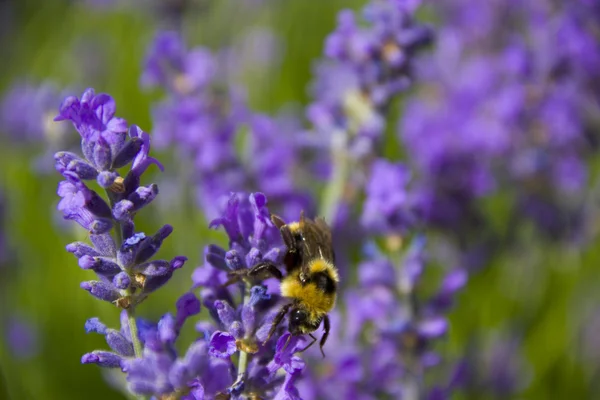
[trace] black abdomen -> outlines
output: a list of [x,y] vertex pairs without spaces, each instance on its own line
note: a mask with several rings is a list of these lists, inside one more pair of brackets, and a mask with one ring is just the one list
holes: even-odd
[[318,289],[327,294],[332,294],[336,292],[337,284],[325,270],[320,272],[314,273],[311,277],[311,279],[316,285]]

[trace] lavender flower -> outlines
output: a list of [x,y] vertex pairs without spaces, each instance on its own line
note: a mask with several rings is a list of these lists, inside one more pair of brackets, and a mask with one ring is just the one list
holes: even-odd
[[[361,263],[358,268],[359,284],[344,293],[345,318],[338,312],[332,313],[332,326],[336,327],[327,359],[311,359],[307,383],[298,385],[304,399],[338,398],[342,399],[361,398],[376,398],[381,395],[406,399],[433,398],[433,393],[448,392],[451,388],[426,388],[423,383],[426,372],[440,363],[441,358],[433,348],[436,341],[447,334],[448,322],[444,315],[452,298],[464,285],[466,276],[462,268],[449,272],[434,296],[425,298],[421,292],[421,282],[426,269],[426,259],[423,238],[417,237],[398,261],[398,254],[392,253],[392,259],[380,254],[373,254],[373,258]],[[449,301],[445,303],[438,301],[442,297]]]
[[262,261],[269,261],[279,264],[284,253],[279,231],[271,222],[266,197],[261,193],[254,193],[250,195],[232,194],[222,217],[215,219],[210,227],[222,226],[229,236],[229,251],[211,244],[205,251],[206,264],[195,271],[193,277],[196,286],[202,286],[201,295],[205,306],[219,327],[215,330],[203,323],[198,328],[210,337],[208,353],[213,357],[229,362],[234,355],[238,356],[235,381],[223,390],[234,398],[256,394],[266,398],[299,398],[295,383],[304,368],[304,363],[301,358],[294,354],[296,350],[303,348],[304,338],[292,337],[281,328],[265,343],[274,317],[278,310],[277,304],[280,297],[277,288],[272,288],[268,281],[252,286],[249,282],[238,285],[243,295],[240,301],[236,301],[232,288],[224,288],[228,273],[240,273]]
[[[594,31],[595,22],[583,1],[552,7],[543,0],[528,0],[498,13],[499,2],[488,2],[474,6],[461,1],[446,2],[443,7],[444,23],[435,53],[421,64],[422,96],[410,100],[401,123],[401,136],[415,171],[414,191],[419,213],[429,225],[459,232],[461,237],[477,236],[490,225],[479,211],[479,200],[497,193],[500,188],[511,188],[513,195],[510,221],[522,221],[524,216],[533,221],[543,233],[555,238],[576,238],[582,222],[580,212],[587,180],[586,157],[594,151],[594,139],[590,129],[599,111],[593,90],[600,65]],[[477,14],[478,23],[463,23]]]
[[41,339],[38,333],[38,327],[33,320],[19,313],[13,313],[6,318],[3,318],[3,335],[8,348],[12,356],[19,360],[28,360],[38,355],[41,349]]
[[[99,279],[80,283],[81,287],[98,299],[110,302],[123,309],[128,320],[128,332],[109,330],[95,319],[88,321],[87,330],[106,334],[108,343],[113,352],[101,351],[85,354],[82,363],[94,363],[106,367],[120,367],[124,357],[142,356],[142,345],[147,339],[143,331],[138,333],[134,313],[135,307],[150,294],[168,281],[175,270],[181,268],[186,261],[185,257],[179,256],[169,261],[152,259],[172,230],[171,225],[165,225],[155,234],[151,236],[135,231],[134,218],[139,211],[152,202],[158,193],[157,185],[140,186],[141,177],[150,165],[155,164],[162,169],[161,164],[150,156],[150,137],[135,125],[128,127],[124,119],[115,117],[115,102],[108,94],[96,95],[93,89],[87,89],[80,98],[71,96],[64,99],[55,121],[70,120],[81,136],[83,157],[71,152],[60,152],[55,154],[56,168],[66,179],[58,185],[58,194],[62,198],[58,206],[65,219],[73,220],[89,231],[92,245],[78,241],[68,245],[66,249],[77,257],[81,268],[94,271]],[[97,193],[88,187],[84,181],[94,180],[107,191],[108,203]],[[129,165],[131,170],[123,178],[117,170]],[[174,328],[177,332],[184,319],[178,317]],[[141,334],[142,343],[137,338]]]
[[362,225],[370,231],[381,234],[390,233],[398,234],[406,232],[417,223],[414,208],[414,200],[408,188],[411,177],[410,171],[404,165],[391,163],[384,159],[378,159],[372,163],[370,178],[365,187],[366,197],[361,218]]
[[[237,190],[264,190],[272,202],[288,208],[284,214],[295,215],[302,209],[310,209],[310,198],[294,187],[295,166],[299,158],[298,146],[290,134],[298,131],[291,117],[273,118],[249,112],[243,91],[231,83],[232,72],[227,65],[238,65],[229,59],[230,53],[226,50],[214,53],[205,48],[199,47],[187,50],[181,37],[176,32],[160,32],[147,52],[141,83],[145,87],[160,87],[166,90],[168,97],[153,108],[154,136],[161,147],[174,145],[185,162],[183,175],[193,181],[199,204],[209,218],[214,218],[226,203],[230,193]],[[248,130],[247,143],[243,151],[236,151],[236,142],[244,130]],[[283,156],[287,163],[281,162]]]
[[395,0],[373,0],[363,10],[364,27],[357,19],[351,10],[339,12],[337,28],[327,39],[325,46],[326,59],[318,64],[313,89],[315,100],[307,109],[307,115],[314,127],[313,132],[317,148],[326,149],[330,152],[330,180],[334,182],[328,187],[322,207],[322,212],[327,220],[336,221],[336,212],[344,194],[356,192],[363,184],[365,165],[373,155],[377,154],[386,123],[386,118],[392,100],[409,87],[411,82],[413,58],[431,39],[431,30],[413,19],[414,4]]
[[392,98],[407,88],[410,83],[413,54],[428,42],[431,36],[429,29],[415,22],[412,17],[413,8],[404,2],[387,0],[370,2],[363,11],[366,28],[361,27],[352,11],[346,10],[339,13],[337,29],[326,39],[325,54],[330,63],[323,63],[317,71],[318,80],[315,87],[317,101],[309,107],[308,115],[317,130],[330,135],[338,130],[343,130],[352,142],[349,146],[357,155],[369,153],[374,145],[373,140],[381,136],[385,123],[385,111]]
[[498,397],[513,397],[526,388],[531,383],[532,372],[530,367],[520,352],[522,345],[522,340],[519,335],[512,332],[510,336],[505,332],[489,332],[483,343],[475,342],[470,344],[464,352],[465,356],[463,361],[456,370],[451,383],[454,387],[460,387],[467,391],[493,394]]
[[42,154],[38,155],[34,161],[33,166],[37,173],[46,173],[50,168],[53,153],[59,149],[72,146],[76,143],[71,139],[66,127],[53,123],[52,119],[55,115],[56,105],[64,96],[53,83],[47,82],[36,84],[25,82],[18,82],[9,88],[0,105],[0,132],[10,139],[12,143],[20,143],[44,149]]

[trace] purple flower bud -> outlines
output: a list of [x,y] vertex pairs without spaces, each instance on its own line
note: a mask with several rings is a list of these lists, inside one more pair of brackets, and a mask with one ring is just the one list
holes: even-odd
[[175,318],[170,314],[165,314],[160,320],[158,324],[158,333],[160,341],[164,343],[174,343],[178,336],[178,329],[176,325]]
[[257,264],[261,261],[262,257],[262,255],[258,249],[256,248],[252,248],[248,253],[245,258],[245,265],[246,265],[251,268],[253,266]]
[[54,157],[56,162],[55,166],[58,172],[62,174],[66,171],[69,171],[76,174],[81,180],[87,180],[96,179],[98,172],[94,167],[75,154],[70,152],[57,152]]
[[130,163],[139,152],[143,144],[143,140],[136,137],[127,142],[121,150],[115,157],[112,164],[113,169],[121,168]]
[[448,327],[448,323],[446,319],[442,317],[436,317],[438,318],[433,318],[420,322],[418,328],[418,333],[425,338],[430,339],[437,338],[444,335],[447,331]]
[[66,248],[67,251],[73,253],[78,259],[85,255],[88,255],[92,257],[100,256],[101,254],[97,250],[85,243],[81,242],[74,242],[67,245]]
[[441,288],[441,293],[448,294],[452,295],[462,288],[467,282],[468,278],[468,274],[466,270],[461,268],[457,268],[446,275],[443,281]]
[[229,199],[224,215],[222,217],[214,219],[209,225],[209,228],[214,229],[223,226],[225,230],[231,241],[238,240],[241,234],[239,224],[237,218],[237,214],[238,210],[239,202],[237,195],[232,194]]
[[58,208],[63,214],[64,218],[75,221],[85,228],[94,233],[103,233],[109,230],[112,226],[110,209],[103,199],[94,192],[90,190],[75,176],[71,172],[68,172],[64,174],[69,180],[60,182],[58,188],[57,192],[62,199],[59,203]]
[[115,257],[116,253],[116,245],[113,238],[108,232],[104,234],[91,234],[90,239],[94,245],[95,248],[104,256],[111,257]]
[[120,175],[117,172],[113,171],[103,171],[98,174],[98,175],[96,179],[98,184],[103,188],[107,189],[112,187],[116,180]]
[[95,317],[96,318],[91,318],[86,321],[85,326],[86,333],[90,333],[93,332],[101,334],[106,334],[107,327],[97,318]]
[[92,221],[88,229],[89,229],[90,233],[95,234],[103,234],[108,232],[112,229],[113,225],[113,223],[111,219],[105,218],[99,218]]
[[211,265],[212,267],[220,269],[227,272],[230,270],[225,261],[226,251],[220,247],[216,245],[207,245],[204,250],[204,257],[207,263]]
[[244,329],[244,325],[242,325],[242,323],[238,321],[234,321],[228,328],[229,332],[233,335],[235,339],[240,339],[244,337],[246,330]]
[[251,288],[251,293],[250,298],[248,304],[251,307],[255,307],[258,302],[264,300],[268,300],[272,297],[267,292],[266,286],[256,285]]
[[108,329],[106,335],[106,339],[107,343],[112,350],[122,356],[127,357],[134,357],[134,349],[132,343],[123,336],[120,332],[113,329]]
[[173,229],[171,225],[165,225],[160,228],[158,232],[148,240],[145,241],[141,244],[136,256],[135,261],[138,264],[144,262],[153,256],[159,250],[162,243],[168,236],[172,233]]
[[79,264],[82,269],[91,269],[97,273],[103,275],[107,276],[111,276],[119,273],[121,270],[120,266],[112,259],[107,257],[91,257],[87,255],[83,255],[79,260]]
[[123,359],[122,357],[112,352],[104,351],[97,350],[90,353],[84,354],[81,359],[81,364],[96,364],[102,367],[115,368],[119,368]]
[[136,155],[132,163],[132,167],[128,177],[130,179],[137,180],[149,166],[153,164],[157,165],[162,172],[165,168],[155,159],[149,156],[150,148],[150,139],[148,134],[144,132],[136,125],[132,125],[129,129],[129,136],[133,139],[138,138],[142,140],[142,145],[140,150]]
[[384,159],[380,159],[373,163],[370,180],[366,188],[367,196],[361,221],[366,228],[376,233],[401,233],[414,224],[413,207],[412,201],[406,189],[411,179],[411,173],[404,165],[391,163]]
[[159,276],[164,275],[172,271],[171,265],[168,261],[162,260],[155,260],[144,264],[133,266],[133,271],[141,273],[147,276]]
[[118,221],[130,219],[132,218],[132,214],[138,211],[143,207],[147,205],[155,198],[158,193],[158,189],[157,185],[153,184],[148,187],[138,187],[133,193],[128,196],[128,198],[120,201],[113,207],[113,215]]
[[146,239],[146,235],[142,232],[141,232],[130,235],[124,241],[121,247],[117,253],[117,259],[119,264],[125,268],[130,268],[133,263],[134,263],[135,257],[138,251],[143,245]]
[[246,267],[246,265],[244,261],[236,250],[231,250],[227,252],[225,257],[225,261],[230,270],[237,270],[242,269]]
[[190,316],[198,314],[200,312],[201,306],[200,302],[196,296],[191,292],[187,292],[178,299],[176,303],[177,312],[176,317],[177,324],[176,322],[177,329],[180,329],[183,324]]
[[281,259],[283,253],[280,247],[275,247],[271,249],[263,256],[263,260],[268,261],[270,261],[274,263],[278,263]]
[[111,149],[108,143],[101,134],[97,140],[94,147],[93,152],[93,161],[97,169],[102,171],[110,168],[112,161]]
[[100,281],[87,281],[81,283],[80,286],[83,289],[91,293],[95,297],[101,300],[109,302],[114,302],[121,297],[120,292],[113,286],[107,283]]
[[155,198],[158,193],[158,187],[155,183],[148,186],[141,186],[133,193],[127,198],[134,204],[135,210],[138,210],[147,205]]
[[172,276],[174,270],[171,270],[166,274],[158,276],[150,276],[145,282],[143,289],[143,294],[148,294],[158,289],[168,282]]
[[209,354],[214,357],[226,359],[233,355],[237,350],[235,339],[232,335],[226,332],[216,331],[212,336],[210,340]]
[[131,279],[129,275],[125,272],[123,271],[114,276],[113,281],[113,285],[118,289],[123,290],[128,289],[131,283]]
[[187,260],[187,257],[183,256],[177,256],[172,259],[170,263],[171,263],[171,268],[174,270],[178,269],[183,267],[183,266]]
[[226,329],[236,320],[235,310],[225,301],[218,300],[214,302],[214,306],[217,311],[220,320],[223,325]]

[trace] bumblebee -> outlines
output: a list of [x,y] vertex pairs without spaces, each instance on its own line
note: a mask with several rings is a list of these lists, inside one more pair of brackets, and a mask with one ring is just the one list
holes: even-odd
[[271,220],[280,231],[282,238],[287,249],[283,262],[286,269],[285,277],[274,263],[266,261],[259,263],[247,271],[247,276],[256,278],[268,276],[272,276],[280,280],[280,290],[283,297],[290,300],[287,304],[283,305],[273,321],[269,333],[265,342],[269,340],[285,316],[289,313],[288,331],[293,335],[308,334],[313,340],[300,351],[304,351],[313,345],[317,339],[312,333],[323,323],[324,331],[320,341],[320,351],[325,356],[323,349],[330,331],[330,322],[327,314],[331,311],[335,304],[339,279],[332,243],[331,230],[323,218],[317,218],[313,221],[306,218],[302,212],[299,221],[287,224],[279,217],[271,214]]

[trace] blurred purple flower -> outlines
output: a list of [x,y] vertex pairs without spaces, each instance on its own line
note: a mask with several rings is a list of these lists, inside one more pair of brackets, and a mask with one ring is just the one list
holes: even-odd
[[22,315],[17,314],[13,314],[6,319],[3,324],[5,328],[5,342],[12,356],[17,359],[22,360],[28,360],[38,355],[41,349],[40,336],[38,331],[39,327],[30,319]]
[[318,64],[313,92],[316,100],[307,110],[308,117],[323,140],[344,140],[349,151],[355,156],[362,157],[370,154],[377,145],[385,125],[386,108],[395,96],[409,87],[411,78],[412,60],[415,53],[431,40],[431,30],[413,20],[412,14],[414,10],[408,3],[391,0],[369,2],[363,12],[365,27],[356,19],[353,11],[347,10],[339,12],[336,30],[327,37],[325,45],[325,60]]
[[[409,164],[414,170],[413,190],[419,216],[429,225],[449,229],[463,238],[485,229],[477,200],[495,194],[501,188],[509,187],[516,195],[511,220],[522,220],[521,216],[527,217],[552,237],[573,237],[573,231],[582,220],[578,215],[587,181],[586,157],[594,151],[589,126],[600,110],[593,100],[600,65],[599,46],[592,32],[597,24],[586,13],[586,4],[575,2],[552,8],[544,1],[528,0],[507,8],[500,2],[491,1],[475,5],[461,0],[454,0],[440,7],[443,25],[434,53],[420,64],[421,95],[409,100],[401,122],[401,139],[408,150]],[[570,222],[560,221],[561,215],[567,215]],[[553,209],[557,212],[547,213],[543,209]]]
[[[213,218],[225,204],[230,193],[237,190],[253,191],[259,188],[267,194],[272,202],[287,206],[290,213],[310,206],[310,198],[294,187],[294,166],[298,159],[298,147],[289,133],[296,132],[296,125],[289,116],[277,119],[254,114],[248,109],[243,91],[232,83],[230,66],[238,65],[227,49],[217,53],[201,47],[188,50],[179,34],[174,32],[159,32],[147,53],[142,80],[142,86],[159,86],[167,91],[166,98],[154,106],[153,114],[156,143],[160,146],[175,146],[185,163],[182,167],[194,183],[199,204],[209,218]],[[236,151],[236,141],[246,131],[247,146],[241,151]],[[281,163],[281,156],[286,157],[287,163]]]
[[64,91],[60,92],[53,83],[47,82],[36,84],[25,82],[17,82],[9,88],[4,96],[0,105],[0,136],[4,135],[14,143],[26,144],[41,149],[41,154],[37,155],[33,163],[34,170],[39,173],[46,173],[51,169],[52,155],[61,148],[70,148],[75,146],[76,141],[71,138],[66,127],[53,123],[57,103],[64,97]]
[[384,159],[378,159],[371,164],[370,178],[365,187],[366,197],[361,218],[362,225],[369,231],[379,233],[403,233],[415,225],[414,206],[408,186],[411,178],[411,173],[404,165],[391,163]]
[[[436,296],[427,299],[421,292],[421,284],[426,262],[423,238],[417,238],[403,255],[402,262],[397,265],[392,264],[391,260],[379,254],[359,265],[358,270],[359,277],[358,286],[345,290],[344,303],[346,310],[343,318],[339,311],[334,311],[331,316],[335,329],[326,359],[309,357],[306,378],[298,386],[304,399],[332,399],[378,398],[382,395],[398,398],[408,395],[408,391],[416,390],[416,398],[425,398],[429,390],[423,386],[423,378],[428,370],[440,363],[441,358],[432,348],[433,343],[447,334],[448,322],[444,315],[447,309],[436,306]],[[437,292],[450,294],[445,283]],[[452,295],[463,285],[454,285]]]

